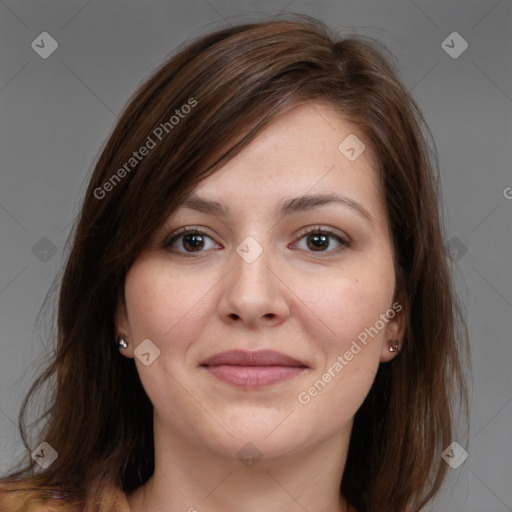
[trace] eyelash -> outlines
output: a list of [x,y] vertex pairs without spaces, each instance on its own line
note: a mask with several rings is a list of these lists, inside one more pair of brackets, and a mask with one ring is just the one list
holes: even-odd
[[[206,251],[190,252],[183,252],[171,249],[171,246],[180,238],[188,234],[195,234],[208,237],[208,238],[212,239],[210,236],[195,227],[185,227],[179,229],[164,239],[160,247],[167,250],[172,253],[185,257],[190,257],[194,258]],[[320,226],[316,226],[312,228],[304,228],[299,232],[297,240],[298,241],[310,234],[319,234],[328,236],[336,239],[342,245],[336,249],[325,251],[306,251],[308,252],[321,254],[325,253],[329,255],[334,253],[338,253],[351,246],[351,242],[349,240],[342,237],[333,230],[329,228],[323,228]]]

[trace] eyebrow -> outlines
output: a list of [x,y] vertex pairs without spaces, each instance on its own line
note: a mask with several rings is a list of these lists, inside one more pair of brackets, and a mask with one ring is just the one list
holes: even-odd
[[[290,215],[314,209],[329,204],[341,204],[352,209],[360,214],[370,221],[373,221],[372,217],[366,209],[358,202],[343,195],[335,193],[322,193],[324,194],[306,195],[283,199],[278,207],[277,212],[280,218]],[[221,217],[226,217],[230,215],[230,208],[216,201],[202,198],[193,193],[183,202],[182,207],[191,209]]]

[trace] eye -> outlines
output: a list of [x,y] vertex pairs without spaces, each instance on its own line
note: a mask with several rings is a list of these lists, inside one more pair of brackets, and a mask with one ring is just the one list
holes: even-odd
[[[333,230],[329,228],[323,228],[320,226],[316,226],[311,228],[304,228],[299,234],[299,241],[305,239],[306,243],[306,247],[298,247],[305,250],[309,250],[313,252],[338,252],[350,246],[350,242],[349,240]],[[331,241],[333,238],[338,246],[333,249],[328,250],[332,245]],[[294,245],[298,244],[294,241]]]
[[[196,227],[184,227],[174,232],[170,235],[162,242],[161,247],[172,253],[178,254],[187,257],[195,257],[197,253],[201,253],[205,249],[219,248],[223,247],[218,244],[210,237]],[[322,228],[321,225],[302,229],[298,241],[306,239],[306,247],[299,247],[300,249],[312,252],[326,252],[333,253],[338,252],[351,245],[349,239],[344,237],[330,228]],[[332,250],[332,240],[338,245]],[[212,243],[208,248],[207,239]],[[298,242],[294,242],[292,246],[298,245]]]
[[[177,253],[186,256],[194,256],[193,253],[197,253],[204,249],[218,247],[220,246],[214,242],[213,247],[207,247],[206,240],[214,241],[208,235],[194,227],[190,228],[185,227],[173,233],[162,242],[162,248],[166,249],[173,253]],[[184,250],[184,251],[177,249],[174,245]],[[176,242],[180,242],[177,245]]]

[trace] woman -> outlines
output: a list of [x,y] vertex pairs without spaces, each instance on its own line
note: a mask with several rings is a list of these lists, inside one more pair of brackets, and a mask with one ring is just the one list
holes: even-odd
[[22,418],[32,394],[46,382],[55,386],[42,434],[33,443],[22,431],[31,460],[2,480],[1,511],[54,510],[213,511],[419,511],[437,494],[448,468],[439,454],[453,441],[454,397],[466,398],[461,359],[466,339],[451,284],[443,244],[435,178],[421,112],[376,43],[360,36],[341,39],[320,22],[304,15],[232,27],[201,37],[171,58],[139,89],[121,117],[96,166],[87,191],[60,289],[57,348],[54,361],[35,383],[21,409]]

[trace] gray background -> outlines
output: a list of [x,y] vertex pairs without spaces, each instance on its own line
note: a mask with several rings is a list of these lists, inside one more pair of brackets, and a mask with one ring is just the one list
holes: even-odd
[[[343,33],[354,32],[370,35],[385,43],[396,56],[404,81],[424,111],[438,149],[448,240],[458,290],[466,309],[472,346],[471,425],[469,445],[462,443],[470,455],[462,466],[449,470],[449,480],[432,511],[497,512],[512,510],[512,348],[510,334],[512,311],[511,272],[506,270],[511,255],[512,179],[512,113],[511,0],[475,1],[320,1],[230,2],[221,0],[163,1],[8,1],[0,1],[0,133],[1,169],[0,208],[1,248],[0,273],[0,474],[6,471],[22,447],[16,427],[18,410],[45,346],[47,331],[35,321],[45,295],[64,261],[66,241],[93,165],[124,104],[135,89],[181,42],[229,23],[255,19],[282,11],[304,12],[319,17]],[[40,33],[47,31],[57,40],[59,47],[48,59],[42,59],[30,46]],[[454,60],[443,48],[441,43],[455,30],[470,44],[466,51]]]

